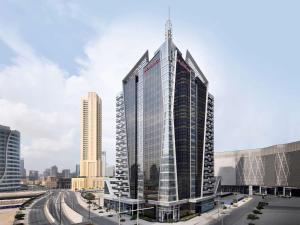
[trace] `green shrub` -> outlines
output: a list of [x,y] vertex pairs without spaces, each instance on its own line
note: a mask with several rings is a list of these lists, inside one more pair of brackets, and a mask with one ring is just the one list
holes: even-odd
[[199,215],[197,214],[199,213],[193,213],[195,214],[191,214],[180,219],[182,221],[186,221],[191,219]]
[[25,215],[24,213],[20,212],[19,212],[15,215],[15,219],[19,220],[23,220]]
[[265,209],[263,208],[269,204],[265,202],[264,202],[259,202],[256,208],[259,210]]
[[140,215],[140,218],[149,222],[156,222],[156,219],[152,218],[149,217],[144,215]]
[[89,192],[85,193],[83,195],[84,198],[90,201],[93,200],[95,200],[95,195],[93,193]]
[[248,214],[247,219],[250,220],[255,220],[260,218],[256,215],[254,214]]
[[262,212],[260,210],[256,209],[254,209],[253,212],[255,214],[262,214]]
[[137,218],[137,214],[135,214],[131,216],[130,220],[136,220]]

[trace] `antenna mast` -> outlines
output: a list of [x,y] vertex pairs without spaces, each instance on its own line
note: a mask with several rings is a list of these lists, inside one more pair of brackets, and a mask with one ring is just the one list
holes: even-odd
[[168,19],[165,25],[165,36],[166,40],[168,39],[172,39],[172,25],[170,17],[170,5],[168,8]]

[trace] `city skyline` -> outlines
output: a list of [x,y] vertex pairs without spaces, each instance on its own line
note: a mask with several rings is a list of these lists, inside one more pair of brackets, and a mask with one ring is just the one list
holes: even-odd
[[[217,6],[209,3],[193,3],[195,7],[177,2],[166,2],[157,7],[158,3],[128,3],[124,9],[116,8],[108,3],[103,7],[95,2],[89,6],[68,2],[59,2],[35,3],[27,0],[26,3],[1,3],[0,12],[0,115],[0,124],[19,130],[22,134],[21,155],[24,160],[27,171],[36,169],[41,171],[55,164],[60,168],[74,168],[79,161],[79,97],[89,91],[96,91],[103,98],[103,150],[107,152],[107,164],[113,164],[115,159],[115,96],[121,88],[118,81],[134,65],[136,58],[146,51],[145,46],[149,46],[149,52],[154,52],[163,35],[162,25],[167,17],[167,7],[171,5],[171,16],[176,34],[175,40],[179,48],[193,49],[193,55],[209,80],[215,80],[210,88],[217,101],[215,134],[216,138],[216,151],[259,147],[299,140],[300,131],[299,120],[300,106],[294,103],[299,102],[299,83],[297,59],[299,32],[292,27],[297,27],[296,5],[259,3],[260,8],[253,8],[257,4],[242,5],[235,3],[221,3]],[[196,18],[192,16],[199,8],[205,8],[204,12]],[[109,15],[101,10],[103,8],[111,9]],[[288,8],[290,13],[279,18]],[[157,13],[157,17],[151,17],[152,10]],[[191,13],[185,14],[180,11],[185,9]],[[137,28],[141,31],[136,35]],[[251,14],[256,11],[255,17]]]

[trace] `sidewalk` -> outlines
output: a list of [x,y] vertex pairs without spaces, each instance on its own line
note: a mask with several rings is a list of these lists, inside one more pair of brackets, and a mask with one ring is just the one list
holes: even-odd
[[[215,221],[229,214],[234,210],[240,207],[248,202],[252,200],[252,198],[248,198],[242,200],[235,204],[230,206],[225,209],[224,210],[216,208],[208,212],[202,214],[187,221],[181,221],[174,223],[168,223],[150,222],[143,220],[139,219],[139,225],[167,225],[171,224],[178,225],[207,225],[213,221]],[[91,206],[91,213],[98,216],[105,216],[112,221],[117,222],[118,222],[118,216],[116,215],[116,211],[112,210],[109,212],[107,212],[99,214],[98,212],[101,211],[105,211],[105,209],[99,210],[100,209],[94,210],[93,211],[94,206]],[[121,222],[121,224],[126,225],[134,225],[137,223],[136,220],[130,220],[131,216],[127,215],[123,215],[120,217],[125,219],[125,222]],[[79,203],[88,210],[88,205],[85,200],[81,197],[80,193],[75,192],[77,193],[75,193]],[[110,213],[114,216],[112,217],[107,217]]]

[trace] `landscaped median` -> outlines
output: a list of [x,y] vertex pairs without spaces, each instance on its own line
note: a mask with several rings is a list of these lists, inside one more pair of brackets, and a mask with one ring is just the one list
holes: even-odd
[[[83,216],[78,213],[71,208],[65,203],[63,203],[62,206],[62,210],[63,212],[68,218],[72,223],[79,223],[83,222]],[[64,195],[64,193],[61,194]]]
[[44,212],[47,219],[51,224],[55,224],[56,222],[54,218],[51,214],[48,207],[49,199],[48,199],[45,204],[44,207]]

